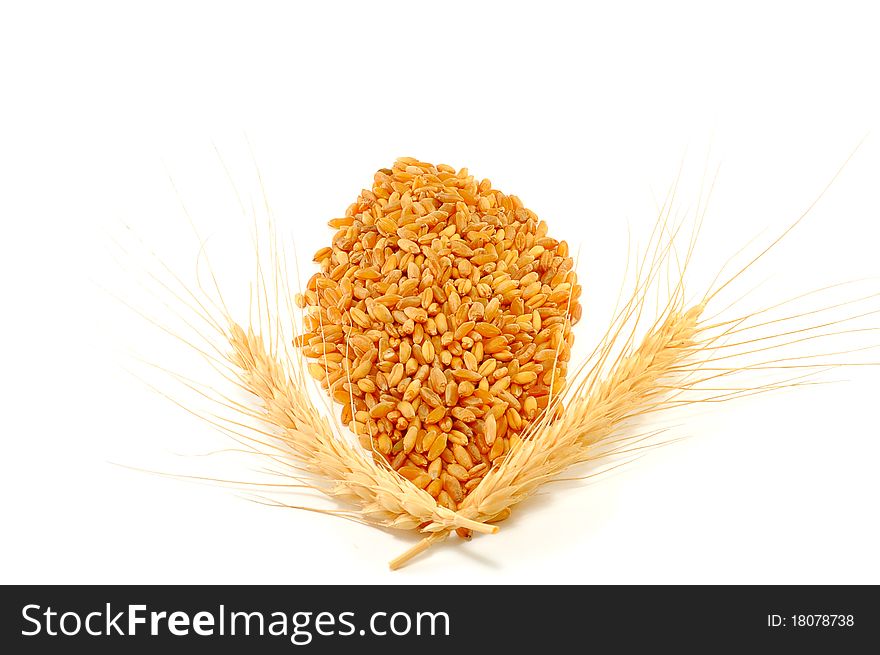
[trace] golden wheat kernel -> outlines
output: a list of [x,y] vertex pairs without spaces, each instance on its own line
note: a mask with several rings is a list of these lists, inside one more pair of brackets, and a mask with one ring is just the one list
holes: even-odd
[[370,409],[369,414],[371,418],[384,418],[394,407],[394,403],[390,401],[383,401],[376,404]]
[[458,239],[453,239],[449,245],[452,253],[460,257],[471,257],[474,255],[474,251],[462,240]]
[[421,387],[421,382],[417,379],[413,379],[407,386],[403,394],[403,400],[409,401],[413,401],[419,394]]
[[353,334],[348,336],[348,341],[353,350],[359,354],[364,354],[373,348],[373,344],[372,340],[365,336],[360,334]]
[[421,292],[420,297],[421,305],[423,309],[428,310],[432,303],[434,298],[434,295],[432,290],[429,285],[428,288],[426,288]]
[[475,327],[476,323],[473,321],[463,321],[459,326],[454,333],[454,340],[460,341]]
[[[372,440],[367,434],[359,434],[358,439],[361,447],[367,450],[373,450]],[[392,460],[392,467],[397,470],[406,460],[406,454],[400,451]]]
[[416,413],[414,407],[410,402],[401,400],[397,405],[397,409],[400,413],[403,418],[409,420],[415,418]]
[[332,389],[331,396],[337,403],[344,404],[348,402],[351,396],[351,391],[345,389],[341,386],[337,386]]
[[442,481],[433,477],[429,475],[430,483],[425,487],[425,491],[431,495],[432,497],[436,498],[442,489]]
[[446,415],[444,407],[434,407],[428,414],[425,418],[424,421],[425,424],[434,424],[439,422]]
[[542,286],[540,282],[535,282],[533,283],[521,288],[520,296],[523,300],[527,301],[536,295],[541,291]]
[[449,495],[444,488],[437,494],[437,499],[438,505],[446,508],[451,510],[455,510],[456,506]]
[[441,369],[435,366],[431,370],[429,376],[429,382],[433,390],[438,394],[444,393],[448,384],[446,378]]
[[505,439],[497,438],[492,444],[488,456],[491,461],[493,461],[499,457],[504,453],[504,445]]
[[532,361],[534,356],[537,351],[537,346],[535,343],[531,343],[521,350],[516,356],[514,360],[511,360],[511,366],[515,361],[518,368],[522,365]]
[[476,390],[472,382],[467,381],[463,381],[458,384],[458,393],[459,399],[466,398],[472,394]]
[[448,438],[446,433],[440,433],[432,442],[426,456],[429,461],[437,458],[443,453],[446,448]]
[[426,364],[421,344],[415,343],[412,349],[412,356],[420,367]]
[[501,335],[501,330],[494,324],[485,321],[475,324],[473,329],[484,338],[489,338],[499,336]]
[[494,371],[497,365],[497,360],[491,358],[483,361],[479,366],[477,371],[481,377],[485,380],[487,376],[491,375]]
[[349,314],[352,320],[358,325],[364,328],[370,328],[372,324],[370,318],[367,314],[357,307],[354,307],[349,310]]
[[416,450],[419,452],[424,452],[428,450],[440,433],[434,425],[424,430],[419,430],[419,436],[416,443]]
[[468,437],[460,431],[452,428],[452,419],[448,417],[447,418],[450,428],[448,431],[448,443],[453,445],[466,446],[468,442]]
[[503,335],[490,338],[483,343],[483,349],[486,354],[497,354],[507,348],[507,341]]
[[446,469],[448,473],[458,479],[459,481],[464,482],[469,479],[469,475],[467,469],[461,465],[457,463],[452,463],[447,465]]
[[489,398],[490,406],[489,411],[486,416],[487,420],[490,413],[497,422],[504,415],[508,408],[508,404],[490,395],[490,400]]
[[436,352],[433,343],[430,339],[426,339],[422,346],[422,355],[424,362],[429,364],[433,362],[435,358]]
[[370,359],[363,359],[349,372],[349,377],[352,382],[356,382],[367,376],[371,369],[373,364]]
[[489,392],[495,396],[499,396],[501,392],[509,387],[511,382],[511,377],[506,376],[499,379],[492,384],[489,390]]
[[423,401],[434,408],[442,407],[443,403],[438,394],[428,387],[420,387],[419,393]]
[[[464,490],[466,494],[472,492],[480,483],[482,478],[474,478],[476,479],[471,479],[467,481],[464,485]],[[502,519],[495,519],[495,523],[499,520],[504,520]]]
[[470,410],[475,416],[479,415],[480,416],[485,413],[484,405],[488,405],[492,398],[487,391],[477,388],[471,396],[464,399],[461,403],[463,407]]
[[381,453],[386,455],[390,453],[392,446],[392,442],[387,434],[381,434],[376,441],[376,445],[377,449]]
[[361,391],[367,393],[371,393],[376,391],[376,385],[374,381],[368,378],[365,378],[357,381],[357,388]]
[[439,478],[442,472],[444,461],[440,458],[436,458],[430,462],[428,466],[427,471],[429,475],[433,479]]
[[456,460],[459,464],[467,469],[473,468],[473,462],[471,456],[465,448],[461,445],[456,443],[451,447]]
[[[407,307],[403,309],[403,311],[407,318],[416,323],[424,323],[427,319],[427,312],[420,307]],[[414,331],[415,327],[413,324],[412,328]]]
[[442,478],[444,490],[448,493],[451,500],[456,503],[460,502],[464,499],[464,494],[459,480],[451,474],[445,473]]
[[391,312],[386,305],[377,302],[372,305],[373,314],[375,318],[383,323],[392,323],[394,319]]
[[507,409],[504,415],[507,421],[508,426],[513,429],[518,430],[523,427],[523,421],[522,417],[518,411],[515,408],[511,407]]
[[452,371],[453,378],[459,381],[472,383],[474,382],[478,382],[484,377],[477,372],[463,368],[457,368]]
[[411,481],[413,485],[414,485],[420,489],[424,489],[428,486],[431,481],[431,477],[427,475],[428,474],[424,472]]
[[396,304],[397,309],[402,311],[408,308],[416,307],[420,306],[421,302],[420,297],[416,295],[409,296],[403,297]]
[[534,383],[538,379],[538,375],[536,373],[529,371],[524,371],[516,374],[511,378],[514,383],[520,385],[528,385]]
[[447,406],[453,406],[457,403],[459,398],[458,385],[451,383],[446,387],[445,394],[445,401]]
[[387,375],[387,386],[390,388],[394,388],[403,380],[405,372],[404,365],[398,362],[393,365]]
[[497,436],[497,419],[494,413],[489,413],[486,417],[483,428],[483,438],[488,446],[493,446]]
[[310,375],[316,380],[321,381],[325,379],[326,375],[326,371],[324,367],[317,363],[309,363],[307,368]]

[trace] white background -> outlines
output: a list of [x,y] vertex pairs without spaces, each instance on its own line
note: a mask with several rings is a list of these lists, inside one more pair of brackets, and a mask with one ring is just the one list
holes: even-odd
[[725,258],[757,234],[767,242],[806,209],[866,133],[868,139],[806,221],[767,261],[756,280],[771,278],[753,299],[760,306],[824,284],[879,274],[880,176],[880,118],[880,45],[871,3],[672,3],[446,2],[39,3],[4,3],[0,16],[0,278],[2,312],[0,496],[0,582],[510,583],[515,582],[880,583],[878,372],[866,367],[836,373],[849,382],[742,401],[692,414],[679,432],[693,437],[590,484],[570,485],[523,507],[498,535],[443,546],[397,573],[385,565],[413,540],[335,519],[248,503],[228,489],[177,481],[116,466],[247,478],[250,462],[202,454],[224,446],[223,437],[141,383],[145,367],[135,356],[188,373],[179,345],[127,308],[116,296],[145,311],[156,305],[141,289],[157,262],[116,253],[115,239],[130,248],[139,236],[190,283],[199,247],[172,188],[171,176],[195,223],[218,244],[215,266],[231,278],[229,295],[249,280],[247,225],[214,150],[217,146],[247,206],[262,202],[247,141],[251,142],[281,233],[304,259],[330,238],[324,221],[342,213],[375,171],[403,155],[465,167],[516,195],[550,223],[551,233],[579,245],[586,317],[576,353],[584,356],[611,309],[622,271],[628,227],[643,240],[681,162],[680,209],[693,209],[701,182],[721,165],[691,286],[699,293]]

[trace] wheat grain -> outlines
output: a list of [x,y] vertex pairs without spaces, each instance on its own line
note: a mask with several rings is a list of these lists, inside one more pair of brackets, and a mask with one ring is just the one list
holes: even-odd
[[[547,237],[547,226],[516,198],[492,189],[489,180],[478,181],[466,172],[403,158],[377,173],[371,190],[363,192],[343,217],[329,221],[337,231],[331,246],[319,249],[314,258],[322,272],[312,277],[298,303],[307,309],[306,332],[296,342],[312,361],[308,371],[342,407],[341,418],[361,439],[364,445],[395,468],[406,466],[435,473],[455,466],[473,469],[475,461],[486,465],[468,479],[458,468],[452,477],[468,484],[463,491],[452,482],[443,487],[457,503],[502,453],[564,386],[573,336],[570,328],[580,317],[579,288],[566,243]],[[526,419],[519,412],[526,401],[535,408]],[[428,489],[437,495],[442,488],[434,484]],[[493,437],[484,437],[490,420]]]

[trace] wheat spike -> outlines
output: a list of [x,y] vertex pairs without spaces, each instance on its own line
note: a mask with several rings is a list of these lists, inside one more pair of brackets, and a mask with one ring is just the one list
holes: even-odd
[[570,466],[592,459],[594,447],[610,437],[622,423],[638,414],[641,409],[655,401],[659,382],[669,377],[674,367],[693,355],[695,326],[703,307],[697,306],[686,312],[673,312],[656,331],[648,334],[639,346],[616,366],[610,375],[574,398],[567,406],[560,419],[546,423],[518,447],[466,500],[460,511],[467,516],[490,519],[532,494],[540,484],[556,476]]
[[435,531],[465,528],[484,533],[494,533],[498,528],[469,519],[437,504],[432,497],[389,468],[376,464],[346,440],[335,435],[327,419],[319,413],[308,398],[302,383],[288,374],[283,364],[267,352],[263,338],[233,322],[229,330],[230,360],[238,369],[242,385],[258,398],[265,412],[263,420],[273,428],[282,448],[282,455],[291,458],[314,476],[314,485],[328,495],[358,507],[358,517],[368,522],[385,527],[412,530],[427,524],[426,531]]

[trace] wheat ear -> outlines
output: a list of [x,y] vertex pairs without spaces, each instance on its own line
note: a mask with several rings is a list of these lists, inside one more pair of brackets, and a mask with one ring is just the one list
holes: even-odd
[[[528,498],[543,484],[555,478],[571,466],[609,454],[607,450],[600,452],[597,447],[618,435],[620,426],[647,407],[654,405],[661,394],[659,383],[671,376],[674,369],[694,355],[700,344],[695,340],[696,324],[704,307],[697,305],[686,311],[671,310],[659,327],[647,334],[639,346],[621,358],[606,378],[596,378],[576,393],[558,420],[542,420],[499,466],[490,471],[481,483],[467,496],[459,509],[459,513],[478,521],[490,521],[509,514],[513,506]],[[441,539],[442,534],[437,534],[424,541],[391,562],[391,568],[398,568],[431,544]],[[613,340],[605,346],[611,349]],[[434,526],[441,533],[444,529]]]
[[[384,528],[422,531],[464,529],[486,534],[496,533],[499,527],[475,521],[437,504],[432,496],[372,457],[332,425],[308,395],[308,378],[301,356],[294,352],[288,331],[295,321],[286,262],[268,206],[265,232],[254,218],[252,235],[256,268],[247,329],[234,319],[206,253],[203,239],[189,219],[201,247],[199,257],[207,273],[207,286],[203,282],[197,266],[197,288],[191,289],[140,240],[140,247],[165,275],[147,272],[156,289],[148,289],[186,328],[189,338],[128,304],[124,297],[117,298],[151,323],[202,356],[215,373],[256,400],[256,407],[219,392],[212,386],[201,385],[163,367],[155,366],[192,391],[221,409],[224,413],[205,413],[155,389],[183,409],[210,424],[243,446],[245,452],[261,456],[278,468],[269,472],[293,479],[299,484],[278,485],[185,476],[172,477],[260,487],[295,487],[315,491],[342,503],[343,510],[330,510],[308,505],[271,504],[333,515]],[[133,256],[119,243],[126,260]]]
[[257,398],[265,413],[262,420],[271,427],[280,445],[280,456],[289,458],[313,475],[311,479],[314,486],[329,496],[358,507],[356,518],[383,527],[411,530],[424,526],[426,531],[439,531],[464,528],[483,533],[495,533],[498,528],[471,519],[436,504],[432,497],[386,466],[381,466],[365,456],[362,450],[334,433],[327,419],[318,412],[308,397],[303,380],[291,375],[283,364],[267,351],[263,338],[233,322],[229,328],[230,362],[237,368],[242,385]]

